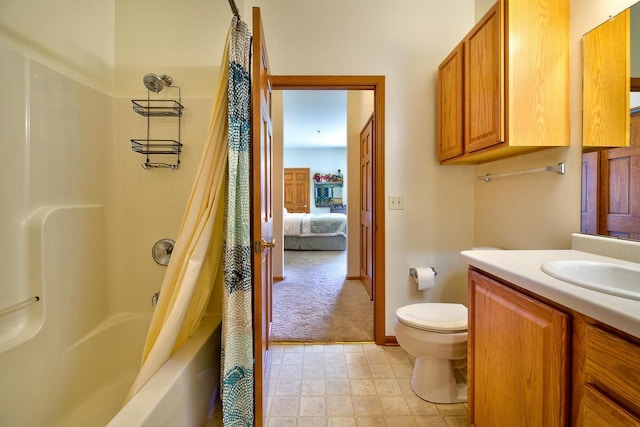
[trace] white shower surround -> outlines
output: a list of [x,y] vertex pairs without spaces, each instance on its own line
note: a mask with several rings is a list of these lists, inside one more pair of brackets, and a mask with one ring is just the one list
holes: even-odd
[[[40,301],[0,318],[0,425],[58,426],[105,425],[118,411],[137,372],[151,312],[151,289],[161,285],[157,277],[119,283],[115,292],[112,283],[122,255],[113,237],[114,212],[113,201],[114,158],[125,151],[137,168],[139,160],[126,145],[113,147],[114,98],[67,76],[35,60],[0,45],[0,70],[5,77],[0,83],[0,141],[4,162],[0,172],[3,202],[0,206],[0,232],[3,237],[3,247],[0,259],[0,309],[37,295]],[[168,381],[158,398],[156,410],[146,408],[145,419],[153,424],[154,416],[166,416],[161,399],[175,392],[180,398],[170,414],[181,425],[201,425],[210,408],[210,399],[216,395],[219,366],[217,329],[220,319],[209,316],[195,335],[165,366],[158,377]],[[149,251],[139,251],[134,262],[154,264]],[[156,266],[155,274],[160,278],[165,268]],[[157,390],[159,378],[151,379]],[[127,304],[137,309],[122,310]],[[167,227],[177,228],[177,221]],[[190,396],[202,397],[195,402]],[[122,297],[133,301],[120,302]]]

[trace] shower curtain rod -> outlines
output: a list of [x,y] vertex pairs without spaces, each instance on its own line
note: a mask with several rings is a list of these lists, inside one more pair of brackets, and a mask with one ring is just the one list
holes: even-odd
[[229,4],[234,15],[240,19],[240,16],[239,11],[236,5],[234,0],[228,0]]

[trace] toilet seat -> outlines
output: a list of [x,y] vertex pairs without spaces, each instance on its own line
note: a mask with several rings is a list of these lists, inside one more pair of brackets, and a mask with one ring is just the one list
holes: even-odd
[[396,312],[396,317],[399,322],[411,327],[427,331],[442,333],[459,333],[467,331],[468,323],[468,314],[467,307],[461,304],[443,303],[419,303],[409,305],[399,308]]

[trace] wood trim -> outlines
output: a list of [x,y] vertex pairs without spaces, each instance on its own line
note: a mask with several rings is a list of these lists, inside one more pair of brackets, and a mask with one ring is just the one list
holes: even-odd
[[399,346],[399,345],[395,336],[385,336],[385,345],[388,346]]
[[271,81],[273,90],[311,89],[324,90],[374,90],[375,138],[374,191],[375,195],[373,216],[374,220],[374,336],[375,343],[384,346],[386,342],[385,331],[385,192],[385,177],[384,173],[385,167],[384,157],[385,153],[384,135],[385,111],[385,76],[315,76],[271,75]]
[[634,77],[630,78],[630,91],[633,92],[640,92],[640,78],[632,78]]
[[359,276],[346,276],[345,280],[361,280],[361,277]]
[[284,281],[286,279],[283,277],[278,277],[274,276],[273,279],[274,284],[276,282]]
[[272,75],[271,78],[273,89],[284,90],[289,89],[298,90],[302,89],[333,90],[337,89],[342,90],[376,90],[382,81],[382,87],[384,83],[385,76],[355,76],[349,75],[339,76],[311,76],[289,75]]

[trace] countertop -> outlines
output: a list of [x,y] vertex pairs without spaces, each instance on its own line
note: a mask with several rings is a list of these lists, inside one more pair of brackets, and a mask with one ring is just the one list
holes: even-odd
[[573,285],[554,278],[543,272],[539,267],[545,262],[553,260],[582,260],[607,262],[640,269],[640,264],[587,252],[571,249],[569,250],[469,250],[461,252],[462,259],[470,265],[534,293],[636,337],[640,338],[640,301],[610,295]]

